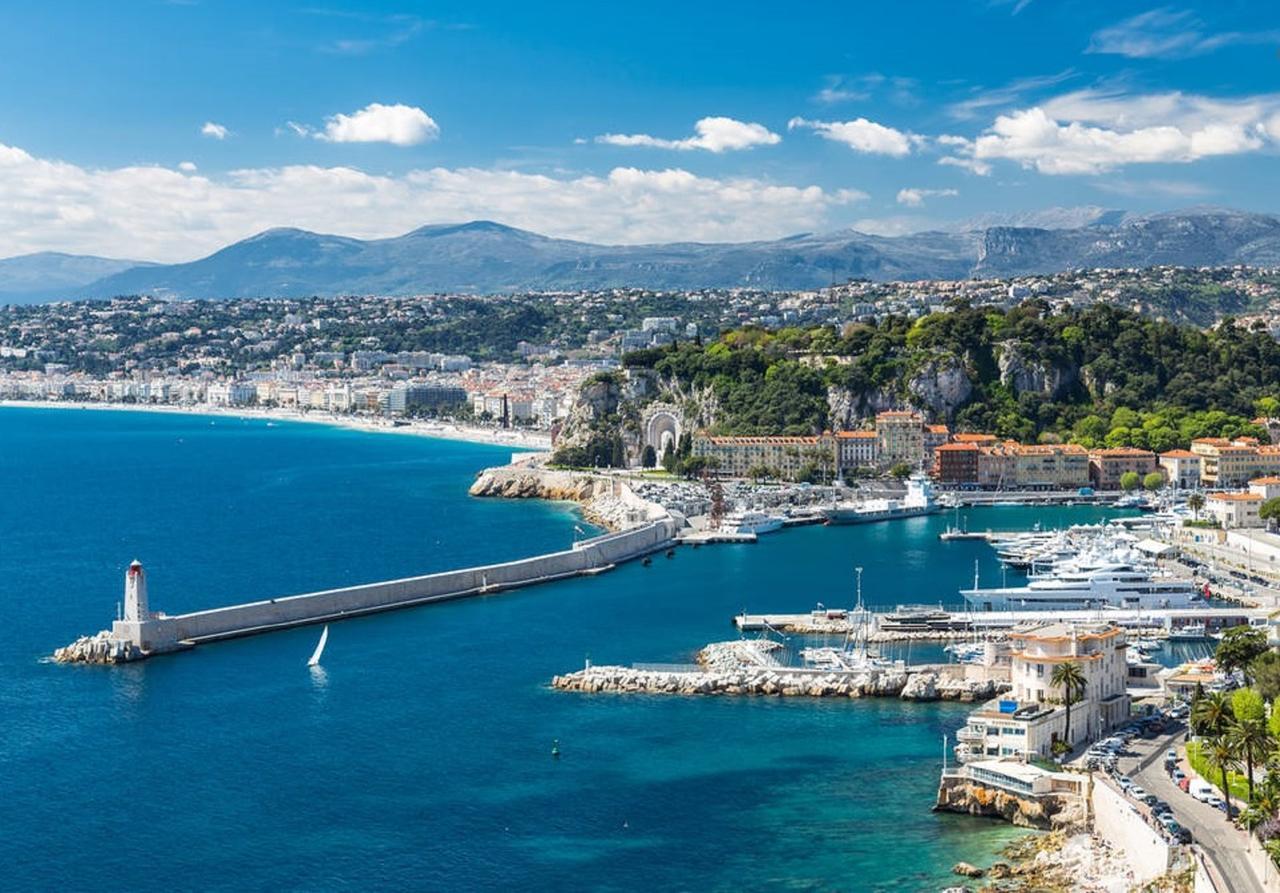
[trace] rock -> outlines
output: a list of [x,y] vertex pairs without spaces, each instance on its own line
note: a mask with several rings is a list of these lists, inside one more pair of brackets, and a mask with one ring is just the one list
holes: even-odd
[[985,874],[984,870],[966,862],[961,861],[955,864],[952,868],[952,873],[971,878],[981,878]]
[[900,697],[905,700],[928,701],[938,700],[939,696],[937,683],[938,679],[936,674],[928,672],[912,674],[908,679],[901,692]]

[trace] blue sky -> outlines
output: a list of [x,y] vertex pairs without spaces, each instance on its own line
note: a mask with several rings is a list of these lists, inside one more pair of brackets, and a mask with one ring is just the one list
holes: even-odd
[[172,261],[194,258],[268,226],[289,225],[366,237],[397,234],[419,225],[484,217],[558,236],[616,242],[749,239],[850,226],[887,235],[1057,207],[1100,206],[1148,212],[1208,203],[1262,211],[1280,211],[1280,8],[1270,2],[1175,5],[1028,0],[932,3],[726,4],[227,2],[200,0],[97,3],[50,1],[0,13],[0,256],[50,249]]

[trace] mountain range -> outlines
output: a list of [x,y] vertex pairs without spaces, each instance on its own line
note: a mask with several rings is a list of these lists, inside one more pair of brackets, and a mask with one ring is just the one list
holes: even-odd
[[[187,264],[150,264],[48,253],[0,260],[0,303],[142,294],[171,298],[293,297],[356,294],[496,293],[624,287],[687,289],[718,287],[797,289],[820,287],[852,278],[878,280],[1015,276],[1096,267],[1140,267],[1159,264],[1194,266],[1242,264],[1280,266],[1280,217],[1220,209],[1197,209],[1146,216],[1089,208],[1088,224],[1059,226],[985,225],[896,236],[876,236],[850,230],[744,243],[682,243],[612,246],[553,238],[487,221],[426,226],[394,238],[365,240],[292,229],[270,229]],[[1064,220],[1073,225],[1080,215],[1066,214]]]

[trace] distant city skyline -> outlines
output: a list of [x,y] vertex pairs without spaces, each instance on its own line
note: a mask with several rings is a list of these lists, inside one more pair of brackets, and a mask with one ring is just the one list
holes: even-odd
[[1163,6],[1022,0],[880,6],[834,5],[782,15],[774,4],[645,5],[642,11],[573,4],[375,2],[320,4],[158,0],[107,5],[63,1],[5,11],[0,23],[0,73],[12,87],[0,96],[0,257],[50,250],[167,262],[192,260],[269,227],[286,226],[364,238],[398,235],[425,224],[488,219],[554,236],[603,243],[752,240],[849,227],[881,235],[948,227],[967,219],[1087,205],[1150,212],[1206,204],[1268,212],[1280,210],[1276,165],[1280,136],[1280,10],[1258,2]]

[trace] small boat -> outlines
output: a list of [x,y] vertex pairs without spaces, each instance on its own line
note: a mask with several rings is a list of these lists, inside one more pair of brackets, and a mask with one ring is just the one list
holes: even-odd
[[329,628],[327,623],[322,631],[322,633],[315,650],[308,662],[308,667],[315,667],[319,665],[322,653],[327,643]]
[[1171,630],[1168,637],[1170,641],[1201,641],[1207,639],[1206,626],[1202,623],[1189,623],[1181,627],[1177,628]]

